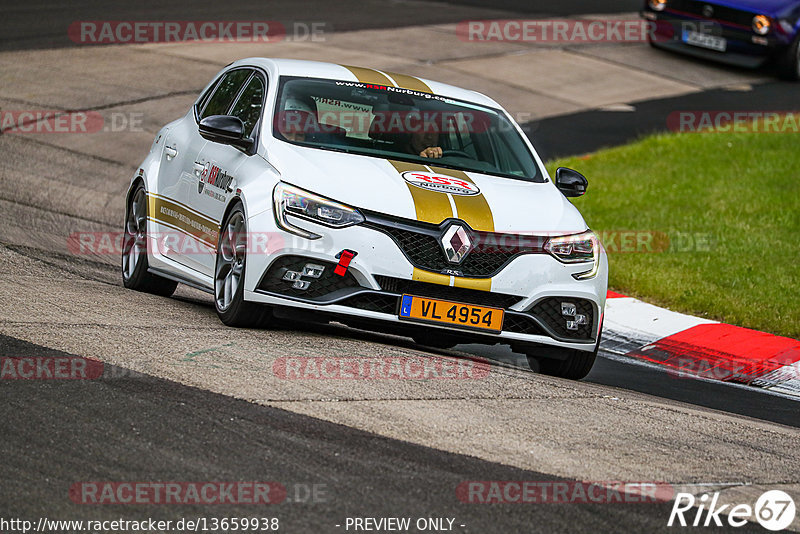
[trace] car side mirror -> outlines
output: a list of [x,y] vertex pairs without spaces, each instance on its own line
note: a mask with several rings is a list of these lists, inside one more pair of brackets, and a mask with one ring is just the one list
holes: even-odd
[[228,115],[214,115],[202,119],[199,124],[199,132],[202,137],[210,141],[234,146],[242,149],[249,155],[255,154],[255,143],[254,139],[245,137],[243,121],[237,117]]
[[556,170],[556,187],[567,197],[579,197],[585,194],[588,187],[588,180],[581,174],[574,170],[567,168],[561,167]]

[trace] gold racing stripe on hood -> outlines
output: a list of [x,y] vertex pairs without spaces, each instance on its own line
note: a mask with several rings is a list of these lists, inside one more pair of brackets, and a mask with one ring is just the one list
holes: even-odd
[[[434,224],[439,224],[446,219],[451,218],[453,214],[452,208],[449,200],[446,194],[420,188],[405,182],[412,197],[415,207],[417,220]],[[409,171],[429,172],[425,165],[393,160],[388,160],[399,174]]]
[[341,65],[355,75],[359,82],[373,84],[395,87],[428,93],[433,93],[429,86],[419,78],[403,74],[388,72],[384,73],[374,69],[345,65]]
[[390,72],[385,73],[393,79],[398,87],[415,91],[429,93],[434,93],[427,84],[420,79],[412,76]]
[[[466,222],[473,229],[477,231],[488,232],[494,232],[494,223],[491,209],[482,192],[477,195],[468,196],[462,195],[452,195],[457,210],[458,218]],[[430,169],[435,173],[456,178],[474,185],[474,183],[465,172],[458,170],[430,166]]]
[[[439,224],[446,219],[453,217],[452,207],[447,194],[423,189],[406,183],[415,205],[417,220],[434,224]],[[460,199],[471,198],[453,195],[458,211],[458,216],[476,230],[483,231],[493,231],[494,227],[492,215],[487,202],[482,194],[474,196],[481,199],[459,204]],[[484,279],[453,277],[420,269],[415,267],[413,271],[413,280],[430,283],[491,292],[492,282],[490,278]],[[428,168],[421,164],[392,160],[388,160],[399,174],[408,171],[428,172]],[[464,172],[430,167],[433,172],[452,176],[473,183]]]
[[381,73],[373,69],[344,65],[340,65],[349,70],[354,75],[355,75],[359,82],[393,87],[394,85],[388,77]]

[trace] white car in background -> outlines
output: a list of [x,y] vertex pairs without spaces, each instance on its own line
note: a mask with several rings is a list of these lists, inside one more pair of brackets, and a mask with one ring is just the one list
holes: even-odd
[[185,116],[163,127],[133,179],[127,197],[122,274],[125,287],[169,296],[180,282],[212,293],[219,318],[229,326],[260,327],[278,318],[337,321],[357,327],[403,334],[424,345],[443,348],[462,343],[506,344],[527,355],[533,367],[551,375],[580,379],[592,369],[599,343],[607,288],[607,261],[602,247],[568,198],[584,194],[587,180],[575,171],[559,168],[553,181],[523,131],[494,100],[475,92],[406,75],[319,62],[250,58],[230,64],[215,77]]

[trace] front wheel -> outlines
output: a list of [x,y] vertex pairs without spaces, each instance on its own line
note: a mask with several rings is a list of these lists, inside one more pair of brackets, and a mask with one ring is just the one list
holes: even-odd
[[538,367],[539,372],[546,375],[575,380],[579,380],[587,376],[591,370],[596,359],[597,349],[593,352],[589,352],[574,350],[570,350],[565,359],[561,360],[542,357],[528,356],[529,365],[534,370]]
[[243,296],[244,292],[244,276],[246,265],[247,240],[246,223],[243,210],[240,205],[232,209],[221,228],[218,242],[214,281],[214,296],[215,306],[218,316],[223,323],[229,326],[242,328],[265,326],[271,318],[271,311],[266,307],[259,304],[245,301]]
[[413,339],[418,345],[438,349],[450,349],[459,344],[458,339],[441,332],[429,331],[422,331],[413,335]]
[[800,80],[800,33],[795,39],[792,44],[784,53],[779,60],[778,65],[778,72],[780,77],[785,80],[794,81]]
[[123,237],[122,258],[122,275],[124,287],[135,290],[167,297],[173,294],[177,286],[177,282],[160,277],[148,272],[147,245],[147,195],[143,185],[139,184],[130,196],[130,199],[126,208],[126,219]]
[[[584,351],[565,349],[559,349],[564,351],[565,359],[555,359],[529,354],[527,355],[528,363],[532,370],[551,376],[574,380],[579,380],[587,376],[591,370],[596,360],[600,345],[600,337],[602,333],[602,324],[600,330],[594,351]],[[546,350],[560,350],[558,349],[543,349]]]

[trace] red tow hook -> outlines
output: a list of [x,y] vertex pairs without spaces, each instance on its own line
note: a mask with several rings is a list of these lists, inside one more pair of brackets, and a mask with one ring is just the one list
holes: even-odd
[[352,260],[357,254],[357,252],[345,249],[335,256],[339,261],[339,262],[334,271],[334,274],[344,277],[347,272],[349,266]]

